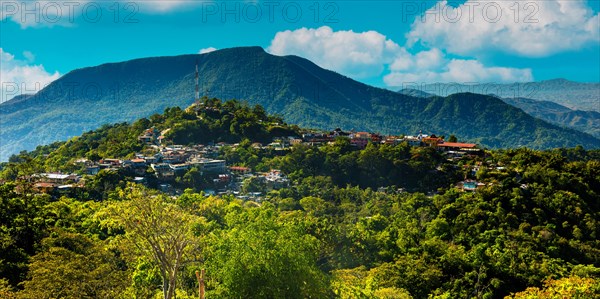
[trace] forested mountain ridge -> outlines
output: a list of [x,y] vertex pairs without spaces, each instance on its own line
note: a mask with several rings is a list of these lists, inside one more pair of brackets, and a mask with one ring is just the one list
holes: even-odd
[[553,79],[536,82],[510,83],[501,84],[497,83],[476,83],[470,84],[448,83],[443,83],[425,84],[421,86],[413,86],[413,88],[442,96],[446,96],[454,93],[469,92],[481,94],[493,94],[502,98],[525,98],[534,99],[540,101],[550,101],[561,105],[573,110],[591,111],[600,112],[600,83],[596,82],[585,83],[581,82],[576,82],[564,79]]
[[[505,97],[499,97],[506,103],[523,110],[530,115],[555,125],[569,128],[592,135],[596,138],[600,138],[600,112],[592,110],[588,111],[570,109],[553,101],[533,99],[515,96],[511,97],[506,90],[500,90],[500,94]],[[453,91],[460,90],[468,90],[478,93],[483,93],[487,91],[498,91],[493,89],[487,89],[482,86],[468,86],[458,87],[454,85],[447,85],[440,84],[429,86],[432,88],[436,88],[444,94],[444,87]],[[431,93],[427,93],[420,89],[402,89],[397,92],[405,95],[429,98],[437,95]],[[597,100],[600,105],[600,93]],[[492,96],[499,96],[495,94],[489,94]],[[534,96],[534,94],[529,95]]]
[[[268,112],[282,115],[287,122],[309,127],[329,129],[333,126],[344,128],[394,134],[415,134],[420,131],[441,134],[455,134],[465,140],[477,141],[488,147],[504,147],[525,146],[542,149],[582,145],[587,148],[599,148],[600,141],[588,135],[556,127],[527,116],[521,111],[482,95],[459,94],[444,98],[422,98],[409,96],[362,84],[334,72],[322,69],[308,60],[294,56],[273,56],[258,47],[247,47],[220,50],[200,55],[146,58],[79,69],[65,75],[34,95],[0,104],[0,159],[4,160],[21,150],[31,150],[40,145],[67,139],[107,123],[131,121],[163,111],[167,107],[188,107],[194,100],[194,80],[195,64],[199,65],[201,93],[224,99],[237,99],[264,106]],[[475,115],[504,115],[498,124]],[[462,103],[477,104],[472,107],[462,107]],[[495,132],[494,135],[485,135],[481,132]]]
[[600,138],[600,112],[594,111],[590,111],[572,110],[554,102],[546,101],[541,101],[524,98],[502,98],[505,102],[521,109],[527,113],[535,117],[557,125],[572,128],[589,134],[597,138]]

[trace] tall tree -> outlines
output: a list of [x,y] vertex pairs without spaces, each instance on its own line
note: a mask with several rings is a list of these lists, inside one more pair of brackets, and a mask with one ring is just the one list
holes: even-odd
[[226,217],[229,228],[211,235],[210,251],[207,251],[207,262],[208,270],[212,274],[214,290],[209,295],[215,298],[327,298],[329,294],[327,277],[316,265],[319,243],[315,237],[305,233],[306,227],[301,223],[279,223],[275,210],[268,203],[259,208],[252,208],[230,212]]
[[169,197],[163,194],[149,190],[141,186],[129,183],[126,188],[118,190],[119,197],[124,200],[110,205],[107,211],[106,224],[119,226],[125,230],[125,242],[138,253],[155,262],[159,267],[163,283],[162,288],[164,299],[174,298],[178,277],[178,273],[184,265],[194,262],[199,261],[199,239],[191,232],[197,218],[177,204]]

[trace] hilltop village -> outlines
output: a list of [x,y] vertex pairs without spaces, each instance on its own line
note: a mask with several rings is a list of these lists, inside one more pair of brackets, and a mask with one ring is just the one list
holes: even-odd
[[[137,141],[142,144],[146,150],[142,153],[136,153],[132,159],[122,159],[111,157],[101,157],[95,161],[85,158],[79,158],[74,161],[80,171],[75,173],[52,172],[35,174],[29,178],[34,184],[34,188],[39,192],[57,194],[68,192],[85,185],[86,181],[85,177],[97,176],[102,170],[116,172],[120,171],[132,175],[134,183],[151,184],[163,192],[174,195],[181,194],[183,190],[176,185],[183,179],[191,180],[205,187],[202,191],[207,195],[232,194],[241,199],[259,200],[266,192],[289,186],[290,182],[286,174],[276,168],[265,172],[258,172],[246,166],[229,162],[221,157],[224,149],[235,149],[241,144],[221,142],[206,144],[180,145],[171,144],[167,137],[170,129],[159,130],[154,127],[146,129],[137,137]],[[298,136],[277,137],[267,144],[255,142],[250,145],[257,150],[270,150],[282,156],[289,152],[296,145],[315,147],[331,145],[338,139],[348,140],[351,146],[357,150],[364,149],[369,144],[378,144],[397,145],[405,143],[412,147],[431,147],[441,153],[450,161],[456,161],[466,157],[476,157],[484,155],[484,151],[477,144],[457,142],[455,137],[451,136],[447,142],[443,136],[429,135],[420,133],[416,135],[382,135],[377,133],[346,131],[338,128],[329,132],[310,131]],[[458,184],[462,190],[473,191],[484,184],[471,180],[467,180]],[[388,186],[380,186],[383,191]],[[213,109],[207,106],[203,109]]]

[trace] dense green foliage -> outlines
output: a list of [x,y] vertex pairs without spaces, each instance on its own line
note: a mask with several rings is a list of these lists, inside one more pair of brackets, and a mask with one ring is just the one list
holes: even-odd
[[[358,296],[371,297],[379,292],[408,293],[417,299],[432,294],[460,297],[489,294],[495,297],[522,290],[529,286],[540,286],[546,279],[576,276],[597,279],[600,254],[597,236],[599,232],[598,182],[600,165],[597,161],[567,161],[554,154],[524,151],[494,154],[494,159],[503,160],[522,170],[526,190],[518,186],[514,178],[505,174],[487,173],[487,180],[499,183],[474,194],[449,189],[440,195],[429,197],[419,194],[386,194],[356,187],[321,187],[332,183],[325,177],[303,179],[298,185],[271,193],[268,202],[259,205],[226,198],[207,197],[189,192],[178,199],[181,210],[201,218],[197,224],[187,223],[201,238],[203,261],[184,271],[184,283],[179,287],[191,294],[194,288],[192,269],[206,266],[209,274],[209,294],[214,297],[250,297],[263,298],[304,296],[309,293],[354,298]],[[31,273],[23,285],[25,294],[40,292],[56,296],[51,287],[64,284],[71,277],[90,285],[90,292],[107,281],[95,281],[95,271],[125,271],[133,279],[129,288],[124,285],[126,274],[111,274],[110,286],[122,286],[121,292],[161,292],[155,285],[140,282],[137,277],[152,277],[146,260],[137,258],[138,251],[121,248],[129,258],[126,270],[110,263],[119,257],[118,251],[111,251],[111,256],[98,255],[98,270],[75,266],[77,254],[94,255],[97,246],[111,247],[119,231],[103,231],[95,218],[105,205],[126,205],[127,201],[109,201],[102,203],[88,203],[64,198],[59,201],[39,201],[14,216],[30,213],[43,224],[35,227],[33,258],[23,266]],[[26,276],[8,276],[7,268],[16,258],[2,249],[3,277],[21,277],[22,281]],[[50,264],[60,256],[65,266],[77,272],[67,276]],[[70,237],[60,231],[86,235],[78,238],[78,245],[66,245]],[[20,201],[20,195],[1,195],[8,205]],[[36,277],[41,268],[55,269],[51,276]],[[3,223],[4,228],[23,230],[25,224]],[[4,185],[4,193],[15,185]]]
[[202,93],[223,99],[238,99],[261,105],[270,113],[281,114],[288,122],[308,127],[326,129],[340,128],[372,131],[387,134],[415,134],[420,131],[442,135],[456,134],[460,139],[477,141],[489,147],[513,147],[524,146],[541,149],[581,145],[587,148],[600,148],[600,140],[574,130],[566,130],[539,120],[483,92],[479,95],[460,94],[450,97],[421,98],[404,95],[389,90],[368,86],[331,71],[325,70],[305,59],[294,56],[273,56],[256,46],[215,51],[207,54],[149,58],[107,64],[75,70],[65,75],[35,95],[0,104],[0,139],[2,143],[0,150],[0,161],[5,161],[9,156],[22,150],[32,150],[38,145],[67,139],[107,123],[129,122],[158,113],[168,107],[187,107],[194,102],[194,70],[197,62],[200,72],[200,88]]
[[[1,209],[6,212],[0,218],[0,296],[11,298],[141,298],[162,297],[195,298],[197,287],[194,271],[207,268],[207,298],[469,298],[501,298],[512,294],[516,298],[560,298],[578,295],[585,299],[600,295],[600,161],[600,152],[579,148],[542,151],[526,149],[486,151],[486,155],[449,162],[433,149],[369,144],[365,150],[354,150],[344,138],[324,147],[296,146],[284,153],[251,147],[252,142],[261,139],[278,120],[269,116],[255,118],[262,109],[214,101],[214,117],[203,113],[202,120],[177,108],[130,125],[107,126],[62,144],[58,144],[13,158],[1,174],[9,181],[0,186]],[[277,167],[290,175],[290,187],[269,192],[260,202],[243,201],[230,195],[214,197],[188,189],[180,196],[170,197],[148,188],[126,182],[127,174],[104,174],[88,183],[104,195],[97,201],[90,189],[61,198],[34,194],[22,175],[86,155],[130,155],[120,150],[141,146],[128,137],[149,124],[173,128],[172,138],[194,139],[196,127],[183,125],[189,122],[216,126],[207,131],[221,130],[228,141],[242,140],[239,147],[225,147],[220,154],[233,164],[262,169]],[[467,176],[487,184],[476,192],[462,192],[453,186]],[[163,247],[167,260],[155,251]],[[230,117],[228,132],[222,121]],[[481,168],[474,174],[470,171],[475,165]]]

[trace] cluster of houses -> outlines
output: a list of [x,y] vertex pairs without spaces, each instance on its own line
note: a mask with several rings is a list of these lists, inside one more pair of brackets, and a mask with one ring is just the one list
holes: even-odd
[[[228,144],[222,143],[211,145],[196,145],[192,146],[172,145],[166,146],[154,144],[159,138],[153,138],[150,144],[157,152],[149,155],[136,152],[134,159],[116,159],[106,158],[95,162],[85,159],[79,159],[74,162],[83,165],[87,175],[97,175],[102,169],[117,171],[121,169],[127,169],[135,174],[134,181],[140,183],[146,183],[149,176],[154,176],[159,182],[159,189],[165,192],[172,193],[176,192],[172,185],[173,181],[193,168],[197,170],[200,176],[207,176],[212,178],[213,185],[217,191],[210,189],[205,190],[205,194],[232,193],[242,198],[248,197],[248,195],[241,195],[239,191],[244,180],[251,178],[257,178],[266,186],[265,191],[282,188],[289,185],[289,180],[280,170],[274,170],[264,173],[253,173],[249,167],[235,166],[228,167],[225,160],[217,159],[220,149]],[[35,189],[42,193],[53,193],[59,190],[76,187],[82,187],[84,183],[81,176],[74,174],[50,173],[32,175]],[[140,138],[151,135],[157,136],[154,130],[147,130],[139,139],[146,143],[146,138]],[[254,199],[261,194],[257,193],[249,196]]]
[[34,182],[33,189],[41,193],[49,193],[55,191],[68,191],[74,188],[80,187],[81,176],[74,174],[52,173],[37,173],[39,174],[34,174],[29,177],[29,181]]
[[479,155],[482,151],[477,144],[472,143],[450,142],[445,141],[444,138],[433,135],[428,135],[420,133],[415,136],[386,136],[375,133],[363,132],[345,132],[338,128],[328,133],[308,133],[303,135],[301,139],[293,138],[289,138],[291,144],[297,143],[320,144],[333,142],[336,138],[343,137],[348,138],[351,144],[362,150],[370,143],[374,143],[391,144],[396,145],[405,142],[414,147],[433,147],[444,152],[451,157],[461,157],[468,154]]
[[[447,142],[441,137],[419,133],[417,136],[405,136],[383,135],[376,133],[347,131],[338,128],[330,132],[317,132],[305,133],[300,137],[292,136],[284,138],[277,138],[266,146],[279,150],[285,149],[297,144],[319,145],[334,142],[336,138],[343,137],[349,139],[351,144],[359,149],[364,149],[370,143],[392,144],[396,145],[405,142],[414,147],[434,147],[441,151],[445,152],[450,156],[462,156],[468,154],[478,154],[483,151],[475,143]],[[163,143],[165,134],[170,130],[168,129],[161,132],[153,127],[144,131],[137,139],[142,142],[156,147]],[[254,143],[253,147],[265,147],[259,143]]]
[[138,175],[142,176],[146,174],[148,167],[152,168],[157,176],[167,178],[176,174],[187,170],[193,167],[197,167],[200,171],[208,173],[218,173],[226,170],[225,161],[213,159],[218,155],[220,145],[210,146],[197,145],[192,147],[188,147],[179,145],[165,146],[160,146],[152,145],[156,148],[156,153],[151,155],[145,155],[137,152],[134,159],[102,159],[97,162],[92,162],[85,159],[81,159],[75,162],[84,163],[86,166],[86,172],[90,175],[95,175],[102,169],[117,170],[121,168],[128,168],[133,170]]
[[284,173],[279,170],[270,170],[269,172],[261,173],[253,173],[251,169],[247,167],[237,166],[233,166],[229,168],[234,177],[231,187],[236,191],[231,192],[237,197],[241,199],[247,199],[260,200],[263,192],[250,192],[244,195],[239,192],[241,186],[246,180],[257,179],[261,185],[264,185],[264,191],[266,192],[287,187],[290,185],[290,181]]
[[[205,145],[184,146],[180,145],[164,145],[164,136],[168,129],[161,132],[154,128],[149,128],[138,137],[139,141],[145,143],[153,149],[154,154],[147,154],[137,153],[133,159],[111,159],[107,158],[94,162],[84,159],[75,161],[84,165],[86,175],[97,175],[101,169],[117,170],[125,168],[134,172],[136,176],[134,181],[144,183],[148,176],[155,176],[161,184],[161,189],[168,191],[172,190],[170,183],[193,168],[197,170],[201,176],[209,175],[220,192],[232,192],[237,195],[243,197],[248,195],[239,195],[240,187],[245,179],[258,178],[266,187],[266,191],[285,187],[289,185],[289,180],[280,170],[272,170],[266,173],[253,173],[250,168],[239,166],[228,167],[225,160],[217,159],[222,146],[230,146],[224,143]],[[339,137],[348,138],[351,144],[360,149],[365,148],[369,143],[392,144],[399,144],[405,142],[412,146],[419,147],[433,147],[444,152],[451,158],[459,158],[465,155],[477,155],[483,151],[475,144],[470,143],[446,142],[443,138],[432,135],[419,134],[415,136],[386,136],[375,133],[363,132],[345,132],[339,128],[327,133],[307,133],[299,137],[278,138],[271,143],[265,146],[259,143],[252,144],[256,148],[272,148],[276,150],[286,150],[296,144],[320,145],[334,142]],[[36,174],[34,187],[39,191],[47,193],[58,190],[68,190],[74,187],[81,187],[82,183],[80,176],[73,174],[51,173]],[[482,187],[476,183],[466,182],[459,187],[464,190],[470,191]]]

